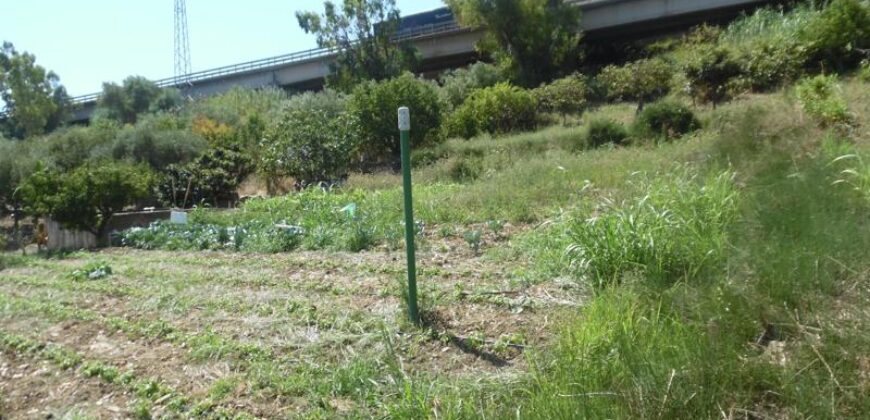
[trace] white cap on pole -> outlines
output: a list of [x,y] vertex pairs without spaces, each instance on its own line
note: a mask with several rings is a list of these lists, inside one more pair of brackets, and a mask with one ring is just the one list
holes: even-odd
[[398,127],[400,131],[410,131],[410,112],[408,107],[400,107],[398,110]]

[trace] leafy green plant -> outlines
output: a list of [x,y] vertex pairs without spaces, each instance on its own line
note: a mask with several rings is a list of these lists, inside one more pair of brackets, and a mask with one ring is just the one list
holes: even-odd
[[537,123],[537,106],[533,96],[529,91],[503,83],[491,87],[475,91],[446,121],[445,130],[448,136],[468,138],[484,133],[499,134],[532,129]]
[[628,131],[623,124],[610,119],[598,118],[590,121],[584,136],[585,146],[590,147],[597,147],[608,144],[620,145],[624,143],[628,137]]
[[865,82],[870,82],[870,60],[863,60],[860,67],[858,74],[859,79]]
[[237,190],[240,184],[253,170],[253,165],[248,156],[235,149],[211,149],[191,162],[183,165],[170,165],[165,169],[165,173],[157,187],[158,199],[165,204],[179,208],[185,208],[197,205],[208,204],[217,207],[221,203],[230,203],[235,201],[237,197]]
[[828,126],[851,122],[846,102],[842,96],[836,75],[820,75],[804,79],[795,87],[795,93],[802,109],[822,126]]
[[455,69],[447,72],[441,77],[441,84],[439,92],[445,103],[452,109],[459,106],[476,90],[493,86],[499,83],[508,81],[501,69],[494,65],[482,62],[477,62],[466,68]]
[[637,117],[633,125],[633,129],[637,136],[642,138],[663,139],[674,139],[701,128],[700,122],[690,108],[676,102],[666,101],[661,101],[645,108]]
[[477,230],[469,230],[463,233],[463,238],[475,254],[478,254],[482,245],[483,241],[482,231]]
[[113,273],[111,266],[104,262],[93,262],[95,263],[90,263],[79,269],[74,270],[69,273],[69,278],[74,281],[97,280],[105,278],[112,275]]
[[136,125],[125,126],[117,135],[113,144],[109,146],[111,151],[107,155],[116,160],[131,160],[137,163],[146,163],[154,169],[161,170],[172,164],[181,164],[191,161],[202,153],[207,148],[207,142],[201,137],[182,126],[181,121],[170,115],[152,115],[141,119]]

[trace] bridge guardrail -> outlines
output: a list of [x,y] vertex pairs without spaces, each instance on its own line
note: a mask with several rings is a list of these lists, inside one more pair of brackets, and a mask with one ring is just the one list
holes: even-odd
[[[210,79],[216,77],[247,72],[331,55],[336,52],[336,48],[316,48],[307,50],[256,60],[201,71],[175,77],[160,79],[152,81],[159,87],[177,87]],[[453,32],[462,29],[456,22],[443,22],[438,24],[426,25],[405,30],[398,32],[392,40],[396,41],[404,41],[429,36]],[[101,93],[92,93],[71,98],[72,104],[79,104],[93,102],[98,99]]]

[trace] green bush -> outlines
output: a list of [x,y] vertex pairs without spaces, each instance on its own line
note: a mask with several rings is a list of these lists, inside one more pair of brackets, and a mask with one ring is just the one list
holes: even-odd
[[587,98],[588,88],[585,79],[580,75],[575,74],[564,78],[558,79],[550,83],[533,90],[533,93],[540,109],[546,112],[559,113],[565,119],[568,114],[579,114],[583,112],[587,105]]
[[410,108],[411,120],[411,128],[410,137],[412,148],[425,146],[438,140],[438,129],[441,125],[442,105],[435,87],[432,83],[415,77],[408,72],[399,77],[379,82],[372,81],[360,84],[354,90],[348,105],[351,114],[359,124],[358,136],[360,148],[365,162],[374,164],[389,162],[397,162],[400,155],[399,134],[397,123],[397,108],[404,106]]
[[344,113],[333,116],[323,110],[289,110],[283,118],[267,130],[262,141],[262,155],[260,165],[262,172],[271,176],[290,176],[303,184],[334,181],[346,176],[352,159],[359,145],[356,135],[359,125],[354,116]]
[[90,232],[101,239],[112,215],[144,198],[149,196],[154,177],[147,167],[120,162],[108,161],[80,166],[68,174],[53,170],[43,169],[29,176],[23,183],[21,192],[30,214],[49,216],[65,227]]
[[314,110],[323,112],[330,116],[337,116],[346,112],[348,105],[348,95],[342,93],[331,89],[327,89],[317,92],[306,92],[293,95],[283,103],[283,112],[299,110],[304,111]]
[[229,203],[236,200],[238,187],[241,183],[253,170],[253,163],[246,154],[234,149],[211,149],[191,162],[181,165],[169,165],[165,170],[161,181],[157,188],[158,199],[165,205],[181,208],[205,204],[218,206],[222,203]]
[[693,97],[703,103],[711,102],[715,105],[730,97],[731,91],[730,87],[741,74],[741,67],[735,52],[732,48],[719,45],[702,45],[694,48],[688,61],[684,65],[684,71],[689,83],[689,88]]
[[637,116],[633,128],[638,137],[661,139],[675,139],[700,128],[700,122],[694,114],[691,109],[679,103],[667,101],[661,101],[647,107]]
[[174,117],[166,115],[156,115],[145,118],[134,126],[126,126],[118,134],[111,148],[111,156],[115,159],[121,160],[126,159],[139,163],[146,163],[154,169],[161,170],[172,164],[182,164],[190,161],[199,155],[205,150],[207,145],[206,141],[181,125]]
[[452,109],[454,109],[459,106],[476,90],[489,87],[507,81],[503,71],[496,66],[491,64],[481,62],[477,62],[466,68],[455,69],[447,72],[441,77],[441,85],[439,92],[445,103]]
[[801,33],[801,41],[809,46],[812,53],[811,59],[815,62],[831,63],[840,70],[856,65],[862,56],[861,52],[870,49],[870,5],[867,1],[853,0],[832,0],[815,19],[810,20]]
[[55,132],[45,138],[47,150],[46,163],[54,166],[63,171],[69,171],[83,164],[93,158],[100,158],[102,153],[112,144],[119,130],[116,124],[96,124],[86,127],[73,127]]
[[589,122],[584,138],[585,143],[587,147],[598,147],[607,144],[612,144],[619,145],[623,144],[628,137],[628,131],[624,125],[618,122],[608,119],[603,119],[599,118]]
[[805,112],[823,126],[829,126],[841,123],[848,123],[850,119],[846,102],[841,93],[841,89],[837,81],[837,77],[833,75],[821,75],[801,80],[795,88],[796,95],[801,106]]
[[740,77],[744,85],[756,91],[761,91],[777,87],[795,80],[803,73],[803,68],[807,60],[807,50],[805,46],[791,39],[777,39],[775,40],[767,40],[751,43],[741,50],[737,58],[740,64],[742,74]]
[[482,133],[501,134],[516,131],[533,129],[537,123],[537,105],[532,95],[529,91],[503,83],[494,86],[476,91],[449,117],[445,127],[447,135],[456,137],[469,138]]
[[659,99],[668,93],[673,76],[674,70],[670,64],[659,58],[637,60],[622,66],[607,66],[600,72],[596,79],[606,92],[607,97],[612,100],[626,100],[638,103],[638,112],[643,109],[644,104]]
[[863,60],[860,67],[858,74],[859,79],[865,82],[870,82],[870,60]]

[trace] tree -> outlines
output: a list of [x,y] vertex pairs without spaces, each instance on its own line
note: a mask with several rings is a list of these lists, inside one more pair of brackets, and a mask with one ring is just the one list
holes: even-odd
[[67,228],[91,232],[101,241],[111,216],[149,195],[153,181],[152,173],[146,166],[108,161],[98,164],[86,164],[68,173],[63,173],[49,169],[43,169],[33,174],[25,180],[21,188],[26,207],[31,214],[49,216]]
[[511,70],[517,83],[527,87],[534,87],[572,71],[580,58],[580,9],[561,0],[445,0],[463,25],[485,27],[486,35],[478,47],[484,52],[492,54],[495,60]]
[[689,82],[689,86],[692,96],[703,103],[712,102],[714,106],[729,97],[730,93],[729,87],[737,77],[741,75],[742,70],[733,50],[727,47],[721,46],[700,45],[694,49],[693,55],[683,68]]
[[97,113],[106,118],[129,124],[135,123],[139,115],[148,112],[154,112],[173,109],[181,104],[182,98],[177,89],[171,88],[162,89],[152,82],[141,76],[130,76],[123,81],[122,85],[109,82],[103,84],[103,90],[98,102]]
[[441,124],[443,106],[433,83],[420,79],[409,73],[405,73],[400,77],[380,82],[372,81],[358,85],[350,99],[348,106],[350,112],[359,122],[361,142],[360,146],[364,159],[369,163],[373,162],[383,163],[387,161],[397,162],[400,155],[399,132],[397,126],[396,110],[403,105],[411,109],[411,125],[410,140],[413,147],[421,146],[438,138],[437,131]]
[[26,52],[19,53],[10,42],[4,42],[0,54],[0,98],[5,104],[7,115],[0,120],[1,127],[10,137],[23,138],[38,135],[60,126],[64,121],[65,113],[68,109],[69,98],[57,75],[36,64],[35,56]]
[[330,66],[332,71],[327,80],[328,85],[348,93],[355,85],[367,80],[378,81],[395,77],[408,70],[412,70],[418,61],[416,51],[410,43],[391,40],[399,27],[400,13],[395,6],[395,0],[344,0],[340,9],[331,1],[325,2],[325,9],[322,15],[311,12],[297,12],[296,17],[301,28],[307,33],[315,33],[319,47],[337,49],[337,57]]
[[552,112],[559,113],[562,117],[564,123],[567,119],[567,115],[573,113],[578,114],[583,112],[587,105],[587,98],[588,88],[585,80],[579,73],[558,79],[549,84],[537,88],[533,92],[540,108],[547,112]]
[[637,102],[637,114],[642,111],[645,103],[652,102],[662,97],[668,93],[673,75],[673,70],[669,64],[660,58],[636,60],[623,66],[615,66],[611,65],[604,68],[598,76],[597,81],[606,89],[608,97],[613,100],[627,100]]

